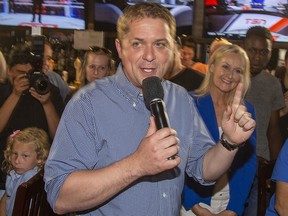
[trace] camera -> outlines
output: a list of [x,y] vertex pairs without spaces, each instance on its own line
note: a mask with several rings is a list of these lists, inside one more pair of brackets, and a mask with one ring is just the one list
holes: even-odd
[[31,63],[33,67],[33,71],[28,74],[28,78],[30,83],[30,87],[34,88],[38,94],[42,95],[46,94],[50,91],[51,87],[51,84],[48,78],[42,71],[43,60],[44,54],[45,36],[39,35],[34,35],[32,36],[31,45],[31,53],[30,51],[31,57]]
[[50,91],[51,87],[51,86],[50,82],[48,78],[43,72],[33,71],[28,74],[28,78],[30,83],[30,87],[33,87],[36,91],[38,94],[42,95],[46,94]]

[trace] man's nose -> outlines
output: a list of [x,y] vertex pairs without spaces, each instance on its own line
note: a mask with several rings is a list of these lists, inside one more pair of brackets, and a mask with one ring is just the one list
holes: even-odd
[[143,55],[143,59],[148,61],[149,62],[153,61],[155,58],[155,52],[153,48],[153,46],[147,46],[144,51]]

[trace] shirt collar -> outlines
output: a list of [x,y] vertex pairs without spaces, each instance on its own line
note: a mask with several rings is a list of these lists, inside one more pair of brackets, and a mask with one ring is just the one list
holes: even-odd
[[129,81],[124,73],[122,66],[122,64],[120,63],[117,69],[116,75],[115,76],[116,84],[120,92],[130,99],[131,99],[135,102],[137,102],[139,99],[143,101],[143,94]]

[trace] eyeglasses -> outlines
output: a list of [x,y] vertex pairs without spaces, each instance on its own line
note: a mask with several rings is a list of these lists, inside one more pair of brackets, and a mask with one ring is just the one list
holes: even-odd
[[112,56],[112,53],[109,49],[101,47],[95,46],[90,46],[89,49],[90,51],[98,53],[98,52],[102,52],[108,55]]

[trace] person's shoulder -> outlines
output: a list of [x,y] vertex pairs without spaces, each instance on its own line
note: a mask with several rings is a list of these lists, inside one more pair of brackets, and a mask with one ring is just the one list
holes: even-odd
[[49,78],[54,77],[52,78],[57,78],[57,79],[62,77],[56,72],[52,71],[47,71],[49,72],[45,73]]
[[282,149],[284,149],[282,150],[286,152],[286,157],[288,154],[288,137],[283,145]]
[[262,71],[261,74],[263,78],[270,82],[279,83],[280,83],[277,77],[276,77],[270,73],[266,71]]
[[191,96],[190,96],[185,88],[179,85],[168,80],[165,80],[162,84],[164,89],[165,95],[167,94],[166,98],[170,100],[173,98],[174,99],[182,102],[184,101],[188,102],[193,100]]
[[22,182],[26,182],[27,181],[37,174],[39,170],[38,167],[34,167],[33,169],[29,170],[22,174]]
[[183,87],[169,80],[164,80],[162,83],[162,84],[165,90],[166,88],[167,90],[181,93],[184,92],[182,93],[187,93],[186,89]]
[[278,89],[282,94],[281,84],[279,80],[276,77],[269,73],[265,71],[263,71],[261,72],[255,76],[252,77],[251,81],[252,81],[251,85],[255,86],[254,87],[263,89],[264,86],[267,91],[276,90],[271,92],[273,93],[278,93],[276,89]]
[[68,87],[68,84],[64,82],[64,81],[61,76],[57,73],[53,71],[51,71],[46,74],[50,81],[54,84],[60,85],[64,85]]
[[77,92],[72,96],[77,95],[78,98],[86,97],[95,95],[96,94],[103,92],[106,92],[112,90],[112,86],[114,82],[113,76],[109,76],[102,79],[95,80],[89,83],[77,90]]

